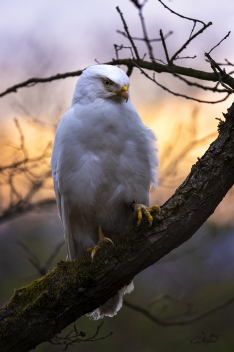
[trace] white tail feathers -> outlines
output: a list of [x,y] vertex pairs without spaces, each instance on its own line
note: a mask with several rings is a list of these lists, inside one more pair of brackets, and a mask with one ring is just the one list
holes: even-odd
[[131,293],[133,291],[134,287],[133,281],[131,281],[129,285],[124,286],[115,296],[109,299],[106,303],[95,310],[93,312],[86,314],[90,319],[97,320],[104,318],[104,316],[108,316],[111,317],[115,316],[120,309],[121,309],[123,300],[123,296],[127,293]]

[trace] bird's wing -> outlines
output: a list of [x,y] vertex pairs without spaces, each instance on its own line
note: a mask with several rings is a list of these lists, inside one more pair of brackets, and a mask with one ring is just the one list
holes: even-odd
[[[67,249],[67,257],[70,261],[75,258],[75,247],[73,238],[72,233],[72,226],[71,221],[69,215],[69,206],[67,201],[66,203],[66,197],[64,193],[60,191],[59,179],[59,175],[61,172],[60,168],[63,166],[60,161],[64,142],[63,137],[66,133],[66,120],[68,113],[64,115],[64,118],[60,122],[57,128],[56,138],[55,138],[51,161],[52,175],[54,184],[54,188],[58,210],[59,216],[63,225],[65,241]],[[70,170],[64,170],[68,172]]]
[[[73,252],[75,247],[74,246],[71,228],[71,224],[69,216],[69,210],[64,198],[60,192],[59,189],[58,185],[58,181],[54,178],[54,188],[56,199],[58,210],[59,216],[61,220],[64,229],[64,233],[65,241],[67,252],[67,259],[71,260],[75,257],[74,256]],[[57,169],[57,164],[56,167]]]

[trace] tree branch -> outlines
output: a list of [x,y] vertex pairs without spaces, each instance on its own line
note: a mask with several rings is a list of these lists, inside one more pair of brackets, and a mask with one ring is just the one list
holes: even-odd
[[199,35],[210,26],[212,25],[212,22],[208,22],[210,23],[204,25],[204,27],[203,27],[198,31],[194,34],[192,36],[191,34],[188,40],[184,43],[180,49],[178,49],[176,53],[171,57],[170,62],[173,63],[173,62],[182,51],[187,47],[189,43]]
[[77,71],[65,73],[59,74],[61,73],[56,74],[56,75],[44,78],[31,78],[25,81],[15,85],[5,90],[4,92],[0,93],[0,97],[2,97],[8,94],[13,92],[16,93],[19,88],[26,87],[32,87],[36,85],[38,83],[44,83],[51,82],[55,80],[63,79],[69,77],[73,77],[81,75],[81,74],[83,71],[84,70],[79,70]]
[[57,267],[45,276],[25,287],[16,290],[12,298],[0,309],[0,350],[6,352],[10,351],[19,352],[29,351],[39,344],[50,339],[68,325],[81,316],[94,310],[116,294],[119,289],[130,282],[133,277],[190,238],[212,213],[234,183],[234,103],[224,116],[227,121],[219,121],[219,137],[212,143],[207,151],[192,168],[190,173],[172,197],[163,205],[160,215],[154,214],[154,226],[150,228],[145,220],[140,227],[134,228],[124,235],[112,238],[116,246],[104,245],[92,262],[89,254],[84,255],[81,259],[68,262],[60,261]]
[[[135,65],[140,71],[144,76],[153,82],[158,86],[172,95],[182,97],[186,99],[195,101],[201,103],[212,104],[216,104],[224,101],[228,98],[231,93],[231,92],[228,91],[226,95],[222,99],[214,101],[201,100],[187,95],[175,92],[161,84],[155,79],[155,73],[153,73],[153,77],[151,77],[139,66],[138,66],[136,62]],[[179,78],[180,77],[174,74],[175,76]]]
[[225,308],[233,303],[234,303],[234,298],[232,298],[216,306],[201,313],[185,319],[170,321],[167,320],[168,318],[163,319],[155,315],[149,311],[136,305],[131,303],[132,302],[124,301],[124,305],[129,308],[144,315],[145,316],[155,323],[159,325],[166,326],[182,326],[190,324],[199,320],[224,308]]
[[[103,64],[116,65],[123,65],[129,68],[127,69],[133,68],[135,63],[143,69],[145,69],[156,72],[161,73],[163,72],[172,74],[177,74],[195,78],[201,80],[209,81],[214,82],[219,82],[219,78],[217,76],[214,72],[208,72],[197,70],[190,68],[179,66],[173,64],[173,66],[165,65],[156,62],[152,62],[146,61],[139,59],[120,59],[116,60],[114,59],[111,61]],[[13,92],[17,92],[18,89],[26,87],[30,87],[34,86],[39,83],[45,83],[53,81],[70,77],[80,76],[83,70],[79,70],[55,75],[44,78],[31,78],[25,81],[8,88],[0,94],[0,98],[4,96]],[[225,83],[234,89],[234,78],[228,75],[227,75],[221,80]],[[172,72],[172,66],[173,68],[173,73]]]

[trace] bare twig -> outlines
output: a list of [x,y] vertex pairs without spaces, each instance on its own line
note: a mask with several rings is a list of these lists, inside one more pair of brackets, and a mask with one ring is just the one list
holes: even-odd
[[171,63],[169,57],[168,52],[165,41],[162,30],[160,28],[160,36],[164,50],[168,65],[172,64]]
[[[133,310],[142,314],[148,318],[155,323],[164,326],[181,326],[189,324],[195,322],[212,314],[224,308],[225,308],[234,302],[234,298],[232,298],[228,300],[210,309],[209,309],[202,313],[186,319],[182,320],[172,321],[168,321],[158,317],[153,314],[149,311],[125,300],[124,300],[123,304],[129,308],[133,309]],[[190,313],[190,310],[185,313],[186,314]]]
[[175,59],[175,60],[182,59],[194,59],[198,56],[195,55],[194,56],[190,57],[192,56],[181,57],[177,56]]
[[191,20],[191,21],[200,23],[204,25],[205,27],[205,23],[203,21],[188,17],[182,15],[174,11],[167,6],[160,0],[158,0],[162,5],[172,13],[184,19]]
[[[9,164],[0,166],[0,188],[8,189],[8,194],[4,203],[0,207],[0,222],[5,221],[15,215],[45,204],[50,204],[56,202],[49,198],[42,201],[36,201],[32,202],[34,195],[45,186],[47,180],[51,178],[51,172],[48,160],[51,155],[51,142],[49,142],[40,155],[33,157],[30,156],[25,144],[25,138],[22,130],[19,121],[15,119],[15,123],[20,137],[20,145],[12,147],[17,151],[12,157],[13,161]],[[19,183],[19,179],[25,181],[25,185],[22,189],[21,183]]]
[[14,204],[11,205],[1,212],[0,217],[0,224],[10,220],[15,217],[18,216],[25,214],[27,212],[38,210],[43,208],[56,205],[56,202],[54,198],[48,198],[43,200],[31,203],[26,203],[22,201],[19,201]]
[[55,80],[62,79],[69,77],[71,77],[80,76],[83,71],[84,70],[77,70],[79,71],[75,71],[61,74],[56,74],[56,75],[44,78],[31,78],[25,81],[15,85],[5,90],[4,92],[0,93],[0,97],[4,97],[3,96],[8,94],[14,92],[16,93],[19,88],[26,87],[32,87],[36,85],[38,83],[42,83],[51,82]]
[[18,120],[15,117],[14,121],[20,135],[21,144],[19,148],[18,149],[22,151],[25,157],[25,159],[28,159],[28,153],[25,147],[25,141],[23,133],[20,125]]
[[[161,38],[156,38],[152,39],[148,39],[150,43],[151,42],[161,42]],[[166,40],[169,36],[173,34],[173,31],[169,31],[165,36],[164,34],[164,39]],[[133,40],[141,41],[145,41],[145,39],[143,38],[136,37],[132,37]],[[125,32],[118,30],[117,29],[117,33],[121,34],[122,35],[126,38],[127,38],[127,36]]]
[[[160,177],[160,187],[164,187],[168,188],[168,185],[164,183],[168,181],[171,175],[174,175],[180,162],[185,159],[189,152],[195,149],[194,148],[202,145],[208,141],[216,136],[216,132],[208,134],[202,138],[198,139],[196,131],[197,131],[196,122],[197,110],[191,114],[192,118],[190,122],[190,133],[188,136],[188,143],[184,142],[183,146],[181,148],[177,148],[177,144],[180,139],[183,138],[182,132],[182,128],[181,124],[173,129],[172,135],[168,138],[168,142],[165,146],[163,150],[161,158],[164,162],[161,166],[161,173],[162,177]],[[173,150],[173,158],[169,157],[171,154]],[[174,176],[173,179],[175,181]],[[170,185],[170,187],[174,185]],[[173,188],[175,188],[175,184]]]
[[96,331],[93,336],[87,338],[83,338],[86,336],[86,333],[82,331],[78,332],[77,327],[74,325],[72,330],[66,335],[64,336],[54,335],[49,342],[54,345],[60,345],[63,351],[67,350],[69,346],[73,346],[77,343],[84,342],[92,342],[101,340],[105,339],[113,334],[113,331],[108,334],[104,336],[97,338],[97,334],[98,335],[100,330],[104,323],[105,322],[101,322],[97,327]]
[[129,32],[128,27],[124,18],[123,14],[118,6],[117,5],[116,9],[120,16],[123,23],[124,28],[127,36],[132,46],[132,47],[137,59],[139,59],[140,58],[138,52],[137,47],[136,47],[132,38]]
[[218,46],[226,39],[228,38],[231,32],[230,30],[227,35],[216,45],[207,53],[210,54],[211,52],[212,51]]
[[211,67],[213,70],[219,81],[219,82],[229,93],[230,94],[234,92],[234,89],[229,86],[223,81],[228,75],[225,70],[225,69],[222,70],[218,64],[212,59],[209,53],[204,53],[205,57],[209,60]]
[[[212,25],[212,22],[207,23],[209,24],[204,24],[204,25],[201,29],[191,36],[189,38],[181,47],[171,58],[171,60],[170,58],[171,64],[179,54],[180,53],[187,47],[189,43],[199,35],[210,26]],[[162,2],[159,0],[158,0],[158,1]]]
[[170,66],[172,67],[168,68],[173,76],[179,79],[185,83],[190,86],[192,86],[205,90],[209,90],[214,92],[223,93],[231,93],[229,88],[227,89],[218,89],[216,84],[214,87],[205,86],[195,82],[192,82],[188,80],[180,75],[174,72],[173,67],[174,69],[174,66]]
[[131,0],[131,2],[135,4],[139,11],[139,15],[142,28],[143,34],[143,39],[148,49],[148,51],[149,57],[153,57],[153,49],[150,42],[147,31],[145,22],[142,11],[143,11],[143,7],[144,7],[147,1],[148,0],[144,1],[141,5],[137,0]]
[[[212,24],[210,21],[208,24],[206,24],[202,21],[192,18],[184,16],[174,11],[167,6],[160,0],[158,0],[162,5],[172,13],[184,19],[186,19],[194,22],[194,24],[190,34],[189,38],[175,54],[171,57],[170,62],[172,64],[174,60],[178,57],[179,53],[183,51],[192,40],[194,39]],[[196,25],[196,23],[200,23],[204,26],[194,34],[193,33],[195,29]]]
[[114,45],[116,56],[117,61],[119,59],[118,52],[122,50],[123,49],[129,49],[131,53],[133,59],[134,56],[133,55],[132,47],[128,47],[121,45],[114,44]]
[[234,64],[229,61],[230,60],[225,59],[226,63],[226,65],[234,66]]
[[[20,160],[7,165],[1,166],[0,167],[0,172],[10,169],[15,169],[22,165],[26,164],[39,162],[46,158],[50,157],[51,156],[51,152],[52,142],[49,142],[45,148],[39,156],[35,157],[26,157]],[[19,150],[22,148],[18,148]]]
[[194,23],[191,31],[190,34],[189,38],[191,38],[192,35],[195,29],[197,21],[195,20],[194,19]]
[[49,256],[45,264],[44,265],[42,264],[40,259],[37,256],[23,241],[19,240],[18,243],[25,251],[29,256],[28,260],[35,269],[36,269],[40,276],[42,276],[46,275],[49,269],[52,262],[58,253],[60,249],[64,244],[64,240],[62,240],[56,245],[54,249]]

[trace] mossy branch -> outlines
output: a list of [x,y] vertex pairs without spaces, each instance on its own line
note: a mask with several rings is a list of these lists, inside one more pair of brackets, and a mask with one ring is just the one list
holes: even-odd
[[68,325],[86,313],[94,310],[115,294],[123,286],[131,281],[135,275],[154,263],[178,246],[190,238],[212,213],[234,183],[234,103],[224,116],[227,121],[220,121],[218,138],[212,143],[206,153],[192,168],[190,173],[175,193],[163,206],[160,214],[154,213],[154,227],[148,228],[147,222],[143,222],[142,226],[133,229],[123,236],[112,238],[116,246],[104,245],[92,261],[89,254],[71,262],[60,261],[57,267],[45,276],[25,287],[16,290],[12,298],[0,310],[0,352],[17,351],[21,352],[29,351],[41,343],[48,340]]

